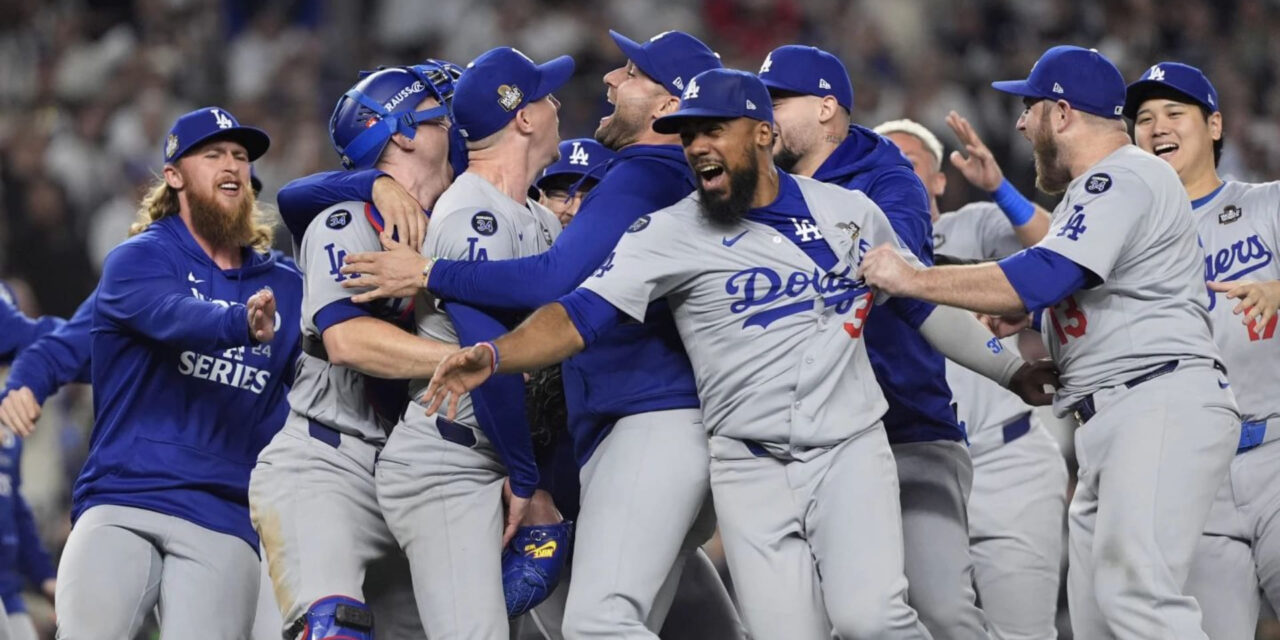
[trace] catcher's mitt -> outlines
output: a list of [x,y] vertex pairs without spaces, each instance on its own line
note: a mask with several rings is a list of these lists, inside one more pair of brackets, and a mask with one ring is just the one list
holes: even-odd
[[502,555],[502,570],[504,593],[508,615],[512,618],[518,617],[542,602],[555,590],[571,551],[573,523],[566,521],[557,524],[532,526],[521,526]]
[[567,410],[560,366],[556,365],[530,373],[525,385],[526,393],[526,413],[535,449],[548,450],[567,429]]

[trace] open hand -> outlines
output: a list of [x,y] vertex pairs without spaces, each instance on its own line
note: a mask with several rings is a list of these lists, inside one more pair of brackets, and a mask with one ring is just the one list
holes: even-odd
[[456,416],[458,402],[462,395],[476,388],[490,377],[493,371],[494,354],[487,345],[480,344],[456,351],[443,359],[437,367],[427,388],[419,400],[420,404],[427,405],[427,414],[434,414],[447,402],[447,419],[453,420]]
[[958,150],[954,151],[950,154],[950,161],[971,184],[990,193],[996,191],[1005,178],[993,154],[978,135],[967,119],[952,110],[946,117],[946,123],[953,131],[968,155],[967,157]]
[[380,237],[385,251],[348,254],[340,270],[343,274],[354,275],[341,283],[344,288],[368,288],[371,290],[352,296],[352,301],[358,305],[378,299],[411,297],[425,286],[423,272],[430,260],[422,256],[416,248],[392,242],[385,234]]
[[384,230],[381,236],[385,243],[401,244],[416,250],[420,248],[424,239],[428,222],[421,205],[402,185],[389,176],[381,176],[373,182],[372,199],[384,221]]
[[1280,305],[1280,281],[1269,281],[1261,282],[1249,280],[1223,282],[1210,281],[1206,284],[1212,291],[1225,294],[1226,298],[1239,300],[1232,312],[1237,315],[1243,314],[1242,323],[1248,326],[1253,325],[1256,331],[1268,326],[1277,315],[1277,309]]
[[251,337],[258,343],[267,343],[273,340],[275,332],[276,312],[276,301],[271,288],[263,288],[250,297],[246,303],[248,324]]

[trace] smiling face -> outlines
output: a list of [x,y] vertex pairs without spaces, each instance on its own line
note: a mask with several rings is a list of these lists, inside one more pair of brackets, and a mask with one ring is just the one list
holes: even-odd
[[819,119],[824,99],[816,96],[789,94],[771,92],[775,127],[778,133],[773,148],[774,162],[785,171],[793,171],[797,163],[817,147],[823,133],[823,128]]
[[649,129],[655,111],[663,101],[672,97],[665,87],[638,69],[633,62],[629,61],[624,65],[604,75],[604,82],[607,86],[606,98],[614,107],[613,113],[601,119],[600,123],[594,135],[595,139],[607,148],[616,151],[635,143]]
[[763,155],[767,162],[772,144],[772,129],[767,123],[743,117],[734,119],[690,118],[680,126],[680,135],[686,158],[695,175],[703,212],[713,223],[730,226],[743,218],[754,200]]
[[248,245],[253,235],[253,223],[252,216],[254,200],[249,184],[250,166],[246,148],[237,142],[215,139],[193,149],[165,168],[165,180],[178,192],[180,206],[189,213],[193,229],[212,245],[219,247],[236,247]]
[[1163,159],[1171,165],[1185,184],[1192,181],[1205,172],[1214,171],[1214,141],[1222,138],[1221,114],[1215,112],[1206,119],[1204,112],[1198,106],[1162,97],[1144,100],[1136,113],[1134,124],[1135,141],[1139,147]]

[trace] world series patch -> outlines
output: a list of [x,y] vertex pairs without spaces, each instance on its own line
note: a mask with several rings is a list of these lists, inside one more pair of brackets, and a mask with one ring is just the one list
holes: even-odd
[[471,225],[476,232],[485,236],[493,236],[497,231],[497,223],[496,216],[489,212],[482,211],[474,214],[471,220]]

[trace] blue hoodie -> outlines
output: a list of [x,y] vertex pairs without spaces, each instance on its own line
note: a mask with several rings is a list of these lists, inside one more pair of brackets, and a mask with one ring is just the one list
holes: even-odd
[[[182,518],[208,529],[240,537],[256,551],[259,540],[249,521],[247,491],[249,475],[259,452],[283,424],[288,411],[286,396],[299,350],[302,275],[268,255],[244,250],[242,268],[222,270],[208,257],[176,214],[153,223],[149,229],[121,244],[108,255],[93,306],[91,372],[96,417],[88,457],[73,490],[73,520],[94,505],[111,504],[146,509]],[[278,309],[276,336],[270,344],[254,345],[249,337],[244,302],[263,286],[273,289]]]
[[13,362],[4,390],[4,394],[25,386],[31,390],[37,402],[42,405],[47,398],[68,382],[90,382],[89,362],[91,353],[91,335],[93,306],[97,292],[97,288],[82,302],[70,320],[31,343]]
[[53,564],[38,535],[32,512],[20,493],[21,479],[19,470],[22,447],[22,441],[7,430],[0,428],[0,598],[9,614],[25,611],[25,605],[21,597],[25,579],[35,586],[55,576]]
[[[439,260],[433,265],[430,291],[437,296],[491,309],[529,311],[556,300],[574,289],[599,268],[607,268],[607,259],[628,227],[642,216],[674,204],[696,188],[681,146],[674,145],[631,145],[603,167],[600,182],[585,196],[573,224],[569,224],[547,252],[514,260],[475,262]],[[562,370],[575,458],[583,465],[619,418],[645,412],[700,407],[693,373],[666,301],[657,301],[650,306],[645,323],[616,326],[589,348],[565,362]],[[290,228],[305,228],[305,222],[326,206],[345,199],[367,199],[378,172],[344,172],[322,180],[293,181],[280,192],[281,212]]]
[[[890,405],[884,421],[890,443],[902,443],[941,440],[964,441],[966,434],[956,418],[950,390],[945,382],[945,359],[912,327],[895,313],[872,313],[864,334],[872,367]],[[928,194],[909,161],[890,140],[858,125],[851,125],[848,136],[815,172],[815,179],[863,192],[883,210],[903,243],[928,266],[933,264],[932,222]]]

